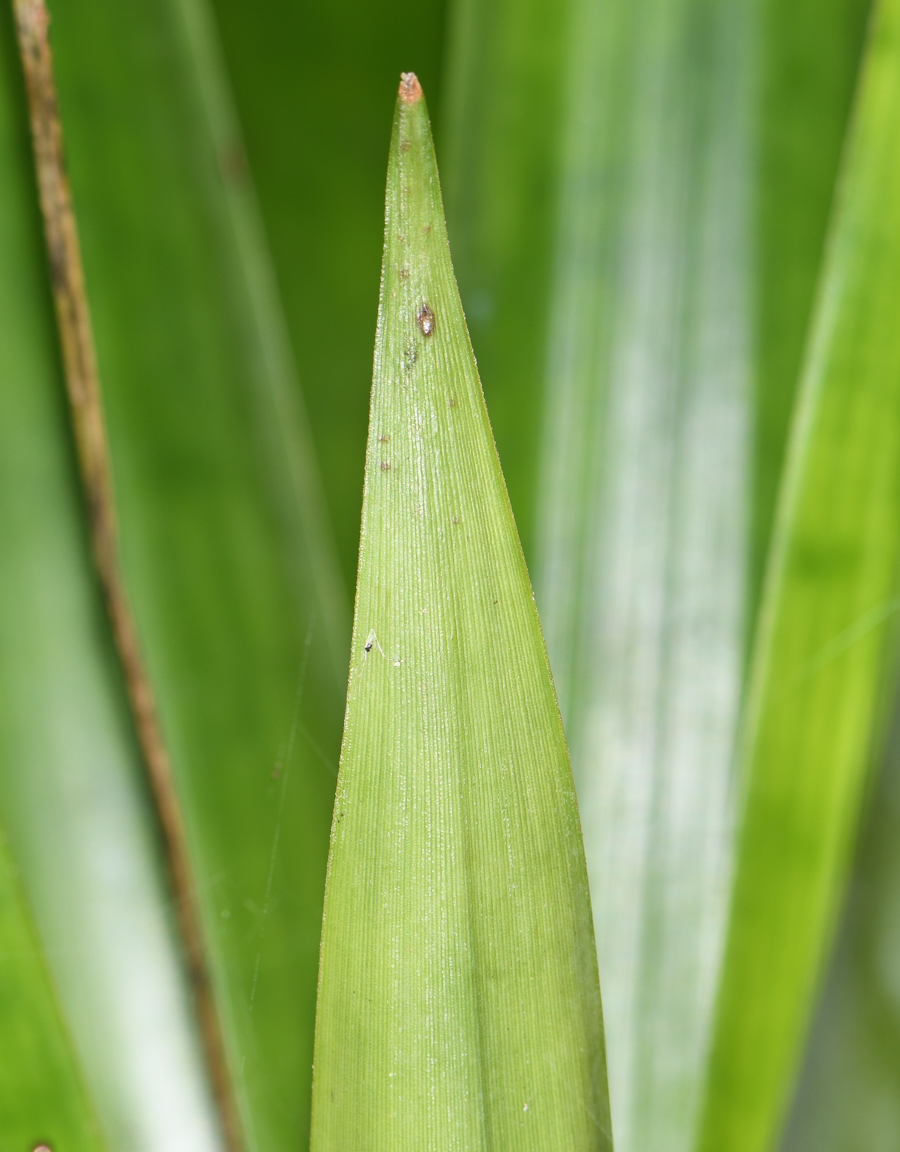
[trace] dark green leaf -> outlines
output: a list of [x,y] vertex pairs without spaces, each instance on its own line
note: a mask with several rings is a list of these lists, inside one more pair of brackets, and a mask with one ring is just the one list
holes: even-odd
[[268,0],[213,0],[263,214],[306,400],[347,588],[355,581],[372,348],[371,335],[377,308],[381,223],[385,167],[396,78],[401,70],[413,68],[433,94],[439,91],[446,0]]

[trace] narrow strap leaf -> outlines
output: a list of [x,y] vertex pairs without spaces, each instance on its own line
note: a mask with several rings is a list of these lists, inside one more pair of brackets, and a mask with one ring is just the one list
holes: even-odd
[[767,1152],[782,1122],[855,831],[861,790],[879,716],[886,637],[894,633],[900,607],[897,584],[900,549],[900,337],[897,322],[900,264],[900,1],[883,0],[872,29],[802,381],[753,663],[744,754],[745,794],[727,945],[700,1146],[704,1152]]
[[318,1007],[312,1145],[315,1152],[439,1149],[607,1149],[609,1129],[600,1001],[583,850],[568,757],[537,616],[493,441],[450,260],[426,106],[416,78],[408,73],[400,86],[389,165],[384,259],[371,411],[350,683],[326,898]]

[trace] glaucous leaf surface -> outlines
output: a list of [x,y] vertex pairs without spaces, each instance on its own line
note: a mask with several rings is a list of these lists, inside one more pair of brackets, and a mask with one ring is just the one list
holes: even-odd
[[880,3],[870,36],[811,333],[780,503],[752,668],[743,756],[743,813],[700,1149],[764,1152],[779,1134],[849,856],[866,768],[877,735],[886,644],[897,609],[897,559],[900,552],[900,426],[894,416],[900,403],[900,344],[895,307],[900,289],[900,151],[900,3]]
[[544,368],[544,411],[535,552],[536,589],[569,739],[584,828],[605,1005],[614,1132],[619,1152],[687,1152],[695,1126],[726,911],[733,747],[742,679],[752,416],[752,8],[748,3],[645,2],[602,5],[582,0],[574,5],[567,49],[564,146],[548,348]]
[[583,850],[569,762],[539,624],[495,449],[450,260],[425,101],[414,76],[406,75],[398,101],[388,175],[385,248],[370,421],[350,683],[326,897],[317,1024],[312,1146],[314,1152],[365,1149],[601,1150],[610,1146],[599,988]]
[[[786,5],[580,5],[458,1],[453,8],[446,129],[451,237],[517,522],[537,565],[537,587],[570,735],[589,860],[612,870],[621,883],[603,890],[595,915],[605,974],[613,1109],[619,1146],[690,1144],[704,1068],[704,1034],[714,992],[715,925],[725,893],[729,763],[746,637],[752,624],[784,444],[867,7],[864,0]],[[542,419],[556,437],[544,443],[545,479],[539,485],[533,451]],[[535,500],[546,502],[533,549],[530,545]],[[559,246],[555,279],[546,273],[554,232]],[[684,931],[680,916],[708,925],[709,932]],[[557,325],[548,351],[546,322],[553,306]],[[569,117],[566,154],[559,141]]]
[[229,71],[305,397],[347,589],[353,588],[356,573],[372,350],[371,337],[377,310],[385,165],[397,74],[412,67],[432,94],[432,111],[438,111],[446,0],[302,0],[213,0]]
[[329,817],[332,804],[346,666],[340,588],[305,446],[300,397],[260,232],[250,180],[230,112],[205,9],[199,0],[143,0],[123,5],[104,0],[58,0],[52,26],[61,106],[111,440],[125,577],[157,697],[191,843],[215,985],[249,1148],[294,1149],[307,1139],[317,961]]
[[67,416],[24,105],[25,101],[9,7],[0,14],[0,553],[0,809],[23,888],[33,909],[40,949],[26,930],[5,856],[0,867],[3,935],[0,1040],[0,1145],[28,1150],[44,1139],[55,1149],[95,1149],[101,1141],[87,1111],[47,992],[45,966],[51,975],[107,1145],[142,1152],[216,1152],[220,1145],[195,1037],[131,725],[91,563]]

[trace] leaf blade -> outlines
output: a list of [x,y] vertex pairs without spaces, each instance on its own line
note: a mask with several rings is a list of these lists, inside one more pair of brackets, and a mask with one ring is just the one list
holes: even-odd
[[880,6],[871,34],[806,361],[769,571],[751,683],[745,749],[745,797],[729,934],[700,1148],[766,1149],[780,1127],[849,855],[868,760],[877,731],[885,645],[895,607],[900,438],[885,414],[896,408],[900,355],[892,309],[900,266],[900,222],[894,209],[900,174],[894,143],[900,122],[900,70],[897,65],[900,6],[889,2]]
[[388,181],[384,267],[374,377],[351,675],[323,930],[314,1093],[313,1149],[431,1147],[435,1132],[442,1147],[606,1148],[609,1140],[599,996],[580,834],[567,755],[538,621],[493,442],[450,263],[429,125],[417,80],[406,77],[397,106]]

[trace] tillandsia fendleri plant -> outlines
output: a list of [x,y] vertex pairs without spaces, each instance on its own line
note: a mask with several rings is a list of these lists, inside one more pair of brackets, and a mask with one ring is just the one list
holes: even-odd
[[[791,6],[735,0],[452,0],[441,3],[207,0],[13,0],[0,30],[0,1148],[210,1152],[364,1149],[606,1149],[630,1152],[893,1152],[900,1129],[895,726],[900,349],[892,317],[900,278],[900,2],[805,0]],[[413,73],[403,73],[391,140],[374,379],[369,395],[383,167],[396,77],[412,61],[434,95],[457,291],[425,101]],[[466,307],[499,446],[498,458],[462,310]],[[357,574],[353,637],[344,587]]]

